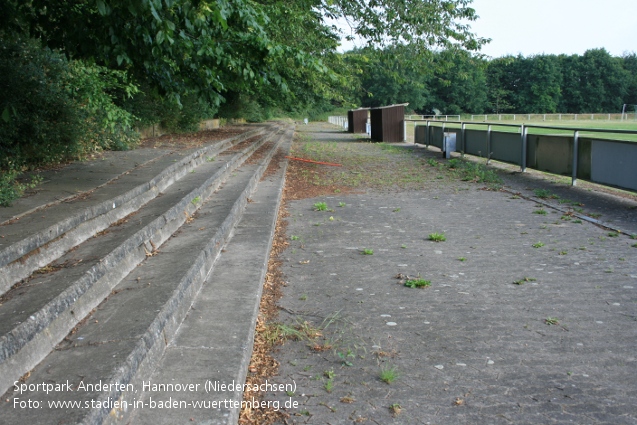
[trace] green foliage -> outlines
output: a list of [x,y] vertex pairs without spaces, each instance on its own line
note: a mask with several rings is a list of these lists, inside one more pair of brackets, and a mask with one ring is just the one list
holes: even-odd
[[20,171],[23,166],[35,166],[46,163],[61,161],[78,153],[80,149],[79,143],[82,127],[82,114],[68,89],[70,81],[68,63],[63,55],[40,47],[38,42],[30,40],[20,40],[12,41],[0,40],[0,110],[3,111],[0,129],[0,169]]
[[0,109],[8,112],[2,116],[4,123],[0,130],[0,150],[3,160],[1,166],[4,170],[58,162],[86,154],[97,149],[125,149],[136,142],[138,136],[132,131],[133,115],[114,104],[116,95],[131,96],[138,91],[136,87],[128,82],[125,72],[116,71],[80,61],[67,61],[63,55],[41,47],[37,41],[19,40],[0,43],[0,72],[3,76],[0,93]]
[[326,203],[324,202],[318,202],[313,205],[315,211],[327,211],[328,209],[328,207]]
[[366,249],[363,249],[361,253],[364,255],[373,255],[374,253],[373,249],[369,249],[365,248]]
[[18,181],[18,172],[14,170],[7,171],[0,172],[0,206],[5,207],[11,206],[13,201],[21,197],[25,190],[34,188],[37,184],[41,183],[42,179],[40,176],[32,176],[31,181],[24,183]]
[[446,241],[446,237],[444,234],[440,233],[433,233],[428,235],[428,239],[431,241],[438,242],[442,242]]
[[397,369],[393,366],[383,366],[385,367],[381,367],[381,369],[379,373],[379,379],[384,382],[388,384],[390,384],[397,379],[399,375]]
[[417,279],[407,279],[404,284],[404,286],[412,288],[422,288],[427,287],[431,285],[431,281],[419,278]]

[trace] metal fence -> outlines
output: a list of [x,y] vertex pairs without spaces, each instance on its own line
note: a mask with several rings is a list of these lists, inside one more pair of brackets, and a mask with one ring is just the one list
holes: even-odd
[[346,116],[329,116],[328,118],[328,122],[332,124],[340,126],[346,129],[348,129],[348,120]]
[[406,115],[404,119],[411,120],[426,120],[447,121],[452,121],[461,119],[460,115]]
[[[488,114],[476,114],[463,116],[465,120],[473,122],[515,121],[526,122],[555,121],[633,121],[637,120],[637,116],[635,113],[621,114],[596,114],[592,113],[590,114]],[[460,116],[457,120],[460,121]]]
[[[420,121],[415,121],[414,138],[415,143],[434,146],[446,151],[446,141],[455,138],[456,142],[454,151],[473,155],[519,165],[524,172],[527,167],[552,173],[571,176],[573,186],[580,179],[630,190],[637,190],[637,143],[617,140],[605,140],[596,138],[595,134],[607,133],[622,134],[637,134],[637,131],[555,127],[534,125],[498,124],[497,127],[509,127],[516,128],[515,132],[494,131],[493,124],[483,123]],[[572,135],[544,135],[528,134],[531,127],[546,130],[572,131]],[[467,124],[484,127],[483,129],[468,129]],[[581,131],[594,136],[580,137]]]

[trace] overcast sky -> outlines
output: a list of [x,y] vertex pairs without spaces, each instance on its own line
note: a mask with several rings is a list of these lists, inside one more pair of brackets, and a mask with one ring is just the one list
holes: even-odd
[[[500,57],[508,54],[528,56],[538,54],[583,54],[586,50],[594,48],[604,48],[615,56],[620,56],[627,52],[637,52],[637,0],[473,0],[472,6],[480,17],[477,21],[470,23],[473,32],[484,38],[492,38],[491,42],[482,49],[482,53],[492,57]],[[345,42],[340,51],[351,49],[354,44]]]

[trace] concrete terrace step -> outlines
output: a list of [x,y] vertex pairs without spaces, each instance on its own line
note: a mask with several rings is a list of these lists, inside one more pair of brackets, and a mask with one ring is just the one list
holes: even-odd
[[[143,379],[147,384],[192,384],[194,391],[169,391],[156,387],[147,387],[148,391],[134,395],[138,407],[132,409],[130,424],[151,425],[161,423],[236,424],[241,410],[235,404],[243,399],[243,391],[205,391],[206,382],[229,384],[244,384],[252,353],[254,333],[262,290],[284,182],[286,162],[282,161],[278,170],[259,184],[259,188],[248,205],[243,217],[187,315],[154,371]],[[165,402],[171,400],[178,403],[181,408],[173,409],[150,408],[150,400]],[[213,407],[212,401],[218,401],[231,400],[233,404],[224,403],[219,407]],[[143,383],[138,380],[134,388],[144,390]],[[289,139],[284,149],[286,156],[289,151]],[[204,403],[200,408],[195,407],[195,403]]]
[[[178,203],[177,215],[183,216],[185,223],[173,232],[165,243],[153,247],[134,245],[144,259],[112,287],[101,302],[83,319],[22,382],[30,388],[22,394],[11,389],[4,394],[0,410],[0,422],[40,424],[75,423],[92,424],[115,423],[143,423],[150,419],[134,416],[133,402],[142,399],[142,383],[164,369],[170,370],[175,353],[187,351],[182,339],[187,336],[198,338],[203,347],[193,347],[192,357],[183,359],[192,366],[200,364],[207,349],[217,341],[219,346],[228,348],[229,333],[237,336],[236,347],[229,348],[230,358],[210,356],[209,361],[228,360],[234,369],[231,375],[244,378],[251,351],[252,337],[282,183],[284,168],[280,168],[259,183],[274,153],[282,164],[291,144],[293,129],[289,128],[278,140],[266,140],[254,155],[233,171],[226,172],[232,176],[208,195],[201,194],[196,213]],[[181,411],[181,416],[154,420],[160,423],[190,423],[191,412]],[[39,401],[40,407],[31,409],[13,405],[20,402]],[[79,406],[49,407],[48,402],[80,402]],[[195,191],[191,191],[184,199],[190,206]],[[80,387],[81,382],[92,385],[101,384],[102,388]],[[54,390],[49,392],[43,384],[53,384]],[[201,412],[215,418],[218,412]],[[238,279],[234,283],[226,280],[233,275]],[[219,366],[209,363],[210,373]],[[206,320],[216,320],[211,326],[206,326]],[[121,406],[124,401],[131,407]],[[234,309],[234,314],[224,314]]]
[[[108,176],[105,183],[94,184],[95,182],[81,186],[85,190],[78,196],[71,198],[62,198],[63,202],[43,198],[40,205],[31,205],[30,211],[24,211],[3,222],[0,228],[0,294],[6,292],[13,285],[62,255],[70,249],[132,213],[151,200],[189,172],[216,155],[249,138],[261,134],[266,130],[272,131],[277,127],[269,128],[260,127],[246,132],[238,136],[218,142],[192,152],[179,160],[177,155],[161,154],[128,171]],[[85,180],[90,180],[86,173],[78,175]]]
[[244,142],[222,154],[213,162],[202,162],[197,168],[169,187],[162,195],[156,197],[133,215],[112,226],[105,231],[77,246],[73,250],[44,269],[55,273],[35,274],[15,287],[0,299],[0,389],[3,393],[18,379],[36,365],[85,317],[110,294],[113,288],[132,270],[148,256],[152,256],[163,243],[199,209],[205,199],[215,191],[250,155],[276,133],[272,133],[257,143]]

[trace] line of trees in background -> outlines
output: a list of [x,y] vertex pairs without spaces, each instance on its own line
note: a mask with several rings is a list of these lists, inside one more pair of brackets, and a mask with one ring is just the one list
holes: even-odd
[[360,96],[362,105],[372,107],[395,103],[410,102],[409,108],[421,114],[433,114],[436,110],[443,114],[522,113],[621,113],[623,104],[637,104],[637,55],[632,53],[619,57],[613,57],[604,49],[591,49],[580,55],[561,55],[509,56],[493,59],[487,59],[464,50],[446,50],[424,56],[416,56],[405,47],[391,46],[381,55],[364,48],[347,54],[348,61],[359,63],[369,56],[377,59],[368,61],[367,70],[361,77],[363,92]]
[[406,42],[423,51],[451,46],[476,51],[485,41],[473,35],[465,23],[477,18],[469,0],[4,0],[0,2],[0,172],[0,205],[24,189],[14,178],[26,169],[79,157],[104,149],[128,149],[140,140],[136,128],[158,123],[172,131],[194,130],[201,119],[217,117],[260,121],[277,116],[304,117],[331,110],[336,106],[354,106],[359,78],[337,49],[343,33],[332,23],[340,18],[349,24],[349,37],[358,37],[375,49]]
[[[85,156],[103,149],[127,149],[139,141],[138,128],[159,123],[170,131],[195,130],[200,120],[215,117],[261,121],[275,117],[314,118],[338,108],[410,102],[410,108],[425,114],[437,109],[446,114],[466,112],[617,112],[623,103],[635,103],[637,60],[634,54],[615,59],[603,50],[592,50],[581,56],[506,57],[489,61],[476,54],[487,41],[472,33],[467,23],[477,19],[469,0],[2,0],[0,8],[0,205],[18,195],[25,185],[14,180],[21,172],[38,166]],[[343,54],[337,51],[343,32],[334,25],[338,19],[350,26],[345,38],[363,40],[364,47]]]

